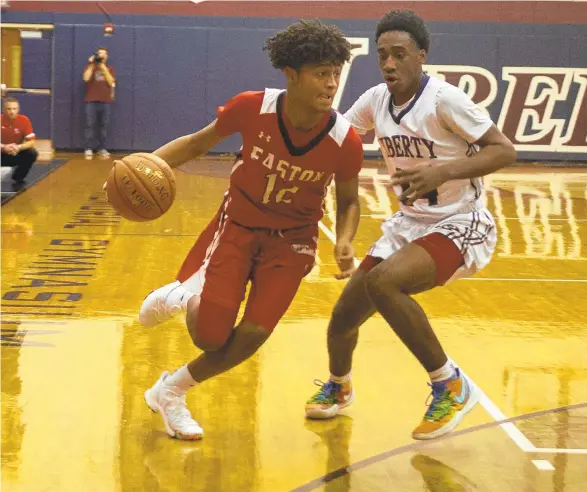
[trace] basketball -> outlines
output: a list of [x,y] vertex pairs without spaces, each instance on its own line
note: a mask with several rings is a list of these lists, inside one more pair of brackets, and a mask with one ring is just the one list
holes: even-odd
[[128,220],[140,222],[153,220],[162,216],[171,206],[174,200],[176,191],[176,182],[173,172],[164,160],[153,154],[147,153],[135,153],[116,161],[110,172],[106,184],[106,190],[109,202],[120,215]]

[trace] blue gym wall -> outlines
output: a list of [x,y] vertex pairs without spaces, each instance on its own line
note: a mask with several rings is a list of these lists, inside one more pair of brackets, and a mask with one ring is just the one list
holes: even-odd
[[[19,95],[23,111],[30,116],[40,137],[48,138],[52,132],[53,146],[58,149],[81,149],[83,144],[83,108],[84,86],[81,76],[85,63],[97,46],[106,46],[110,52],[110,62],[117,69],[117,86],[108,147],[113,150],[151,150],[172,139],[199,129],[215,117],[215,108],[240,91],[283,86],[282,74],[271,67],[262,45],[266,38],[297,19],[276,18],[204,17],[129,15],[117,15],[115,36],[103,37],[104,16],[94,14],[74,14],[8,11],[3,16],[3,22],[49,23],[55,26],[54,31],[40,40],[23,40],[23,88],[52,87],[53,105],[47,96]],[[501,23],[428,22],[433,39],[428,64],[471,65],[486,68],[496,76],[499,86],[498,97],[489,109],[493,119],[497,121],[507,86],[501,79],[502,66],[557,67],[587,68],[587,29],[586,25]],[[326,20],[339,25],[349,37],[369,37],[370,41],[369,55],[359,57],[355,60],[340,106],[343,111],[366,89],[380,82],[373,40],[376,20],[333,20]],[[531,159],[585,159],[585,153],[547,153],[525,152],[520,157]],[[554,116],[569,119],[579,85],[573,84],[568,99],[557,104]],[[220,152],[236,151],[239,144],[238,137],[232,137],[214,149]]]

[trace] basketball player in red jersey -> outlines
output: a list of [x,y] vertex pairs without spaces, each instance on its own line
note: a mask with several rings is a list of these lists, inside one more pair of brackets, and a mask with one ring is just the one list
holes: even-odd
[[[171,373],[164,372],[154,386],[146,391],[145,398],[150,408],[162,415],[168,434],[179,439],[200,439],[204,432],[186,408],[186,392],[192,387],[245,361],[264,343],[288,308],[303,278],[311,269],[315,260],[319,221],[323,215],[322,206],[327,187],[333,178],[336,185],[337,215],[335,257],[344,279],[354,270],[352,241],[359,222],[358,176],[363,160],[362,141],[347,121],[330,108],[338,87],[342,65],[350,59],[350,46],[339,29],[316,21],[303,21],[292,25],[268,40],[265,47],[275,68],[283,70],[287,80],[287,90],[270,89],[239,94],[217,111],[217,119],[197,133],[179,138],[154,151],[172,167],[178,166],[208,151],[232,133],[241,133],[243,144],[232,170],[229,187],[219,211],[199,237],[182,266],[175,282],[162,287],[147,296],[138,316],[143,324],[152,326],[185,311],[187,327],[195,345],[204,351],[199,357]],[[251,286],[243,319],[236,325],[236,318],[249,281]]]

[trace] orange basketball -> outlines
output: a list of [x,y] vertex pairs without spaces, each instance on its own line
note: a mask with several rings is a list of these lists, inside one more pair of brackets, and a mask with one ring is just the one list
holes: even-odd
[[174,173],[164,160],[153,154],[147,153],[135,153],[116,161],[107,179],[106,188],[108,200],[120,215],[129,220],[138,222],[154,220],[162,216],[171,206],[174,200],[176,191],[176,184]]

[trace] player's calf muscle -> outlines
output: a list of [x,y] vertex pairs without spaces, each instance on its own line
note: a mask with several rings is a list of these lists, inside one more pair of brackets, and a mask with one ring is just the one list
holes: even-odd
[[226,343],[218,351],[206,351],[197,359],[188,365],[191,374],[196,381],[201,382],[223,372],[237,366],[255,354],[256,352],[270,336],[270,332],[259,325],[243,320],[236,329],[233,330]]
[[353,275],[346,286],[341,297],[334,306],[328,330],[330,332],[344,334],[350,336],[351,333],[359,328],[365,320],[369,318],[375,312],[375,308],[371,303],[367,295],[365,288],[365,280],[367,273],[359,269]]

